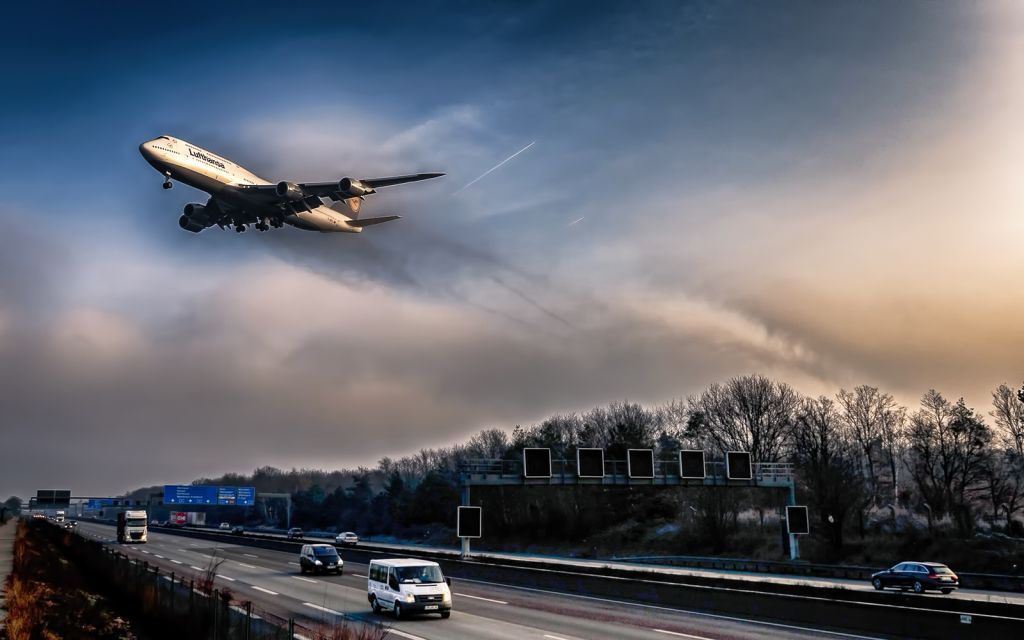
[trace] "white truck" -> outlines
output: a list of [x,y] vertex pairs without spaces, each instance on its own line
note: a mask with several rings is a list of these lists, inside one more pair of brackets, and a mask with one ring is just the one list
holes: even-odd
[[128,510],[118,512],[117,517],[117,541],[120,543],[146,543],[148,535],[147,518],[147,512],[143,510]]
[[65,511],[61,510],[57,510],[54,517],[54,521],[58,523],[63,523],[65,519]]

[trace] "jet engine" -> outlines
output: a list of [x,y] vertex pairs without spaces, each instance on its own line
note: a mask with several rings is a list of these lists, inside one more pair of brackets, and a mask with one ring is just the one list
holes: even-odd
[[202,231],[205,227],[201,224],[193,220],[186,215],[182,215],[179,219],[179,226],[183,229],[195,233]]
[[278,197],[289,200],[298,200],[304,197],[303,191],[299,186],[291,182],[281,181],[276,185],[275,190]]
[[209,217],[207,210],[206,212],[207,207],[201,204],[194,203],[190,203],[185,205],[183,213],[185,218],[194,219],[203,222],[208,221]]
[[374,192],[373,189],[365,185],[356,179],[346,177],[339,181],[339,190],[343,193],[353,197],[366,195]]

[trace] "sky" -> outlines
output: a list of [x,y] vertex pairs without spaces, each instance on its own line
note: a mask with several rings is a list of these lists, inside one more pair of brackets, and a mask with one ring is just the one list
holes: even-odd
[[[39,3],[11,8],[0,56],[5,95],[0,109],[0,498],[55,487],[95,496],[257,468],[348,468],[459,441],[485,427],[506,428],[619,400],[662,404],[736,375],[762,372],[812,396],[862,384],[878,386],[912,407],[930,387],[988,412],[992,388],[1024,381],[1024,299],[1018,292],[1024,267],[1024,7],[1014,2],[780,2],[389,2],[316,6],[205,3],[97,8]],[[270,180],[318,181],[442,170],[444,178],[382,190],[364,203],[364,215],[403,215],[403,219],[356,234],[183,232],[176,223],[183,206],[208,196],[181,184],[168,191],[137,151],[140,141],[171,134],[223,155]]]

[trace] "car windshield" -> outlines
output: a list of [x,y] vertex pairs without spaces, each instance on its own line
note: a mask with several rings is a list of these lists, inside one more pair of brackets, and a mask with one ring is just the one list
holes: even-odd
[[313,547],[313,551],[315,555],[320,556],[337,556],[337,552],[334,548],[330,547]]
[[403,583],[439,583],[444,581],[444,578],[439,567],[428,565],[422,566],[398,567],[396,570],[399,581]]

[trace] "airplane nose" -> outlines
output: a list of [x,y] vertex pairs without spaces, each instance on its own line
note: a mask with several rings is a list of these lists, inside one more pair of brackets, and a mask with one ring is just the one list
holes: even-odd
[[139,145],[139,150],[142,156],[148,159],[153,156],[152,145],[152,141],[147,141]]

